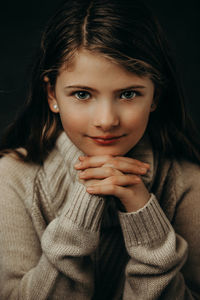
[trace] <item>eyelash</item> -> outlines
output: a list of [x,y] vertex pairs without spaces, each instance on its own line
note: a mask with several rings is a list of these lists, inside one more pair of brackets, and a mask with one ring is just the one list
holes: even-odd
[[[120,99],[122,95],[128,92],[128,93],[132,92],[130,93],[134,93],[134,96],[133,96],[129,98],[123,98],[121,99],[127,100],[131,100],[135,98],[136,96],[140,96],[141,94],[140,92],[133,90],[127,90],[120,94]],[[86,91],[75,91],[77,92],[73,92],[72,95],[73,96],[75,96],[78,100],[82,100],[84,101],[89,100],[90,96],[86,98],[80,98],[77,96],[75,95],[82,93],[89,95],[90,95],[90,93]]]

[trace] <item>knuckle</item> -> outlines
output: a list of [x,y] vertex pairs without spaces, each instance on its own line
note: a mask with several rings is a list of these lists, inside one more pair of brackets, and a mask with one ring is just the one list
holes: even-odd
[[85,169],[83,173],[85,178],[89,178],[93,175],[93,171],[90,169]]
[[130,164],[129,166],[130,170],[132,173],[137,172],[141,169],[140,168],[138,165],[134,164]]
[[111,193],[114,193],[112,194],[116,193],[117,187],[116,185],[112,184],[111,185],[110,190],[111,188]]
[[111,167],[107,167],[106,170],[106,175],[108,176],[112,176],[114,173],[114,169]]
[[118,177],[116,176],[112,176],[111,178],[110,176],[110,181],[111,185],[113,185],[116,189],[116,185],[118,184]]
[[116,178],[114,176],[110,178],[110,183],[112,186],[116,184]]
[[106,161],[110,161],[112,158],[112,156],[110,155],[105,155],[105,159]]
[[119,168],[120,162],[116,160],[113,159],[111,162],[112,164],[116,169]]

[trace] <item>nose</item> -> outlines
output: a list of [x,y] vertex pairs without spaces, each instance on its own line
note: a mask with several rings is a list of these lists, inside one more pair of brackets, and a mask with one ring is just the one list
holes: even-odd
[[97,105],[95,110],[93,118],[94,120],[94,126],[99,128],[104,131],[108,131],[114,128],[115,127],[119,126],[120,122],[119,113],[116,106],[113,104],[107,101],[102,101],[101,103]]

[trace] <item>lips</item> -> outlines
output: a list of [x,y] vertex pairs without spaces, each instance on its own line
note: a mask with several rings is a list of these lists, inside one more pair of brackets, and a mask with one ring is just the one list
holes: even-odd
[[90,137],[92,140],[99,144],[103,145],[107,145],[115,143],[119,141],[124,135],[118,136],[106,135],[108,136],[98,136]]

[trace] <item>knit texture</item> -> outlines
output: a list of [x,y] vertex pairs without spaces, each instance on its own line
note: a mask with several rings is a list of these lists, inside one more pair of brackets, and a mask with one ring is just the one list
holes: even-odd
[[200,184],[200,170],[198,166],[185,161],[180,162],[160,159],[158,154],[153,152],[152,148],[147,136],[143,138],[140,143],[127,155],[150,164],[150,171],[142,178],[151,195],[149,202],[137,212],[129,213],[118,211],[118,206],[113,197],[101,197],[87,194],[85,186],[78,179],[77,172],[73,167],[81,153],[63,132],[58,139],[54,148],[42,166],[22,162],[11,154],[0,159],[0,300],[31,300],[56,299],[63,300],[108,299],[141,300],[160,299],[164,300],[175,299],[185,300],[192,299],[200,299]]

